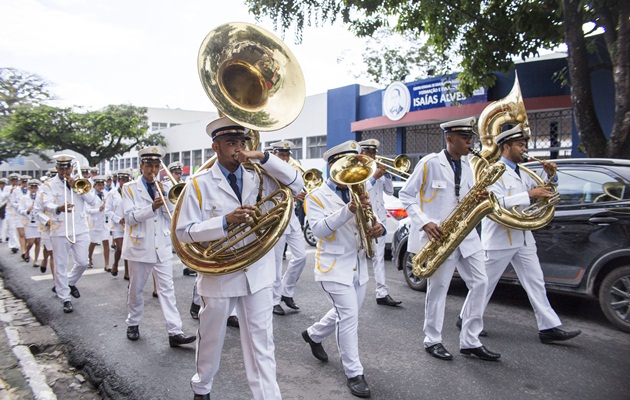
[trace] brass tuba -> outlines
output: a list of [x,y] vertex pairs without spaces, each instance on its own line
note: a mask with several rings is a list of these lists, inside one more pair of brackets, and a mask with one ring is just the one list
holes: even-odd
[[364,155],[347,155],[336,161],[330,168],[330,176],[331,180],[338,184],[348,186],[350,194],[357,207],[355,217],[362,245],[366,252],[366,256],[371,259],[374,255],[374,240],[367,237],[366,230],[373,225],[375,219],[372,210],[368,207],[364,208],[361,201],[361,197],[367,194],[364,183],[376,172],[376,163],[371,157]]
[[[253,138],[250,150],[257,150],[259,142],[259,130],[276,130],[288,125],[301,113],[305,96],[305,85],[302,71],[291,51],[276,37],[262,28],[246,23],[228,23],[215,28],[205,37],[199,50],[198,61],[199,73],[203,88],[220,113],[250,130],[246,133]],[[175,234],[183,199],[194,177],[188,180],[175,206],[172,222],[172,239],[174,248],[184,264],[197,272],[215,275],[231,273],[245,268],[260,259],[275,246],[289,222],[292,210],[293,197],[290,189],[282,185],[262,168],[252,162],[242,166],[257,173],[260,182],[255,217],[242,224],[230,224],[226,238],[208,243],[181,243]],[[263,175],[274,181],[278,189],[263,198],[262,179]],[[205,162],[197,173],[211,167],[216,161],[216,156]]]
[[[512,91],[504,98],[494,102],[487,106],[480,115],[478,122],[479,133],[482,149],[480,156],[476,159],[471,160],[476,180],[482,179],[483,170],[500,159],[501,151],[499,147],[494,141],[495,137],[501,133],[503,124],[521,124],[524,131],[529,134],[530,129],[527,114],[519,86],[518,76],[516,76]],[[524,230],[534,230],[544,227],[552,220],[559,197],[557,193],[550,198],[540,200],[531,206],[519,211],[515,208],[509,210],[502,208],[502,213],[493,213],[487,217],[494,221],[509,228]],[[538,186],[551,186],[532,170],[519,165],[519,170],[526,173],[537,182]],[[483,157],[484,162],[476,162]]]

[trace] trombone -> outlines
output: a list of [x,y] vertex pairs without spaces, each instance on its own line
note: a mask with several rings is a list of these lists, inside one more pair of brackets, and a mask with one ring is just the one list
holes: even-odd
[[[154,189],[158,194],[161,199],[166,210],[170,220],[172,221],[172,215],[165,198],[163,192],[163,187],[159,181],[158,182],[158,178],[157,174],[153,174],[153,180],[155,188]],[[171,201],[170,198],[171,191],[176,187],[174,187],[170,189],[168,194],[169,196],[169,201],[173,202]],[[163,162],[161,161],[161,162],[163,166]],[[176,203],[177,199],[175,199]]]
[[397,177],[403,180],[408,180],[411,174],[408,172],[411,168],[411,161],[409,157],[405,154],[401,154],[394,158],[394,159],[381,156],[376,156],[375,162],[380,165],[384,167],[388,173]]
[[[88,179],[80,178],[80,165],[78,160],[74,160],[72,163],[72,167],[71,176],[73,180],[70,193],[70,204],[74,204],[74,193],[82,195],[92,190],[92,186]],[[76,242],[75,214],[73,209],[69,211],[71,215],[72,239],[70,238],[68,222],[68,216],[65,217],[65,226],[66,238],[70,243],[75,244]],[[65,212],[68,213],[67,204],[68,206],[68,196],[67,191],[64,187],[64,207],[66,207]],[[64,184],[67,185],[68,181],[65,177],[64,180]]]
[[185,186],[185,182],[177,182],[164,163],[161,159],[161,170],[162,168],[173,185],[169,190],[167,195],[168,199],[172,204],[176,204],[180,195]]

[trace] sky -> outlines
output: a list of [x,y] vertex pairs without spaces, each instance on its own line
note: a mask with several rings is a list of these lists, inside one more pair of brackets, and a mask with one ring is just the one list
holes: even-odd
[[[236,21],[254,23],[281,37],[269,20],[256,23],[241,0],[0,0],[0,67],[11,67],[37,74],[51,84],[48,89],[60,99],[52,105],[63,107],[80,106],[95,110],[110,104],[131,104],[136,106],[157,107],[203,111],[215,111],[214,107],[203,91],[197,72],[197,54],[201,43],[206,34],[219,25]],[[325,92],[329,89],[360,82],[352,76],[347,65],[339,65],[336,60],[345,50],[360,56],[363,43],[339,24],[332,26],[327,24],[323,27],[305,29],[302,45],[295,45],[293,32],[287,32],[283,41],[287,44],[298,60],[305,77],[307,96]]]

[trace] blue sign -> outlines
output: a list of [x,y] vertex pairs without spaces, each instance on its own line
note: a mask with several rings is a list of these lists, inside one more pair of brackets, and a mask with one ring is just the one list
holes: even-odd
[[410,111],[414,111],[452,106],[457,105],[478,103],[487,101],[487,91],[484,87],[474,91],[472,96],[467,97],[458,90],[460,82],[456,79],[452,79],[449,77],[438,77],[406,84],[410,92],[411,98],[411,104]]
[[24,157],[16,157],[14,158],[9,158],[5,161],[11,166],[21,166],[25,165]]

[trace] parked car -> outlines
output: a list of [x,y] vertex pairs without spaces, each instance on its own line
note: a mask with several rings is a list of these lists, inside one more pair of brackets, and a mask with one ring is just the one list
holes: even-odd
[[[549,291],[596,298],[606,318],[621,331],[630,332],[630,160],[606,159],[564,159],[555,161],[558,167],[560,202],[556,207],[553,220],[546,226],[533,232],[537,243],[538,253],[545,278],[546,286]],[[410,222],[408,218],[401,221],[393,240],[394,261],[399,270],[403,271],[407,283],[413,290],[426,290],[426,280],[414,276],[411,271],[411,257],[407,250],[407,239]],[[502,277],[501,283],[519,284],[514,270],[509,265]],[[526,163],[527,167],[540,173],[542,166],[537,163]]]

